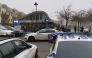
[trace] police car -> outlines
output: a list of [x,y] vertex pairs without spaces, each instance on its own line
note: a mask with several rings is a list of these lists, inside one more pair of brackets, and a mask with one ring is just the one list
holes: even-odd
[[[51,48],[50,47],[50,52],[48,56],[46,57],[49,58],[92,58],[92,35],[91,37],[92,33],[91,32],[89,33],[81,33],[83,32],[76,33],[68,32],[70,33],[66,32],[64,33],[60,33],[58,34],[56,39],[53,44]],[[55,36],[54,34],[53,36]],[[51,40],[50,42],[52,42]]]
[[32,44],[28,44],[21,40],[21,39],[16,38],[12,38],[10,39],[5,39],[1,40],[0,38],[0,58],[38,58],[38,51],[37,46]]
[[45,28],[47,29],[42,29],[34,33],[31,33],[25,34],[25,38],[24,36],[25,40],[29,41],[42,40],[48,40],[48,34],[55,33],[53,32],[58,32],[60,30],[56,30],[49,28]]

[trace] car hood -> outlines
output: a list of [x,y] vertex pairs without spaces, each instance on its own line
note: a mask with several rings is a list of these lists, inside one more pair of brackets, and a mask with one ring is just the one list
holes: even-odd
[[86,28],[83,30],[88,32],[89,30],[90,29]]
[[4,32],[14,32],[11,30],[4,30]]
[[89,30],[89,28],[84,28],[84,30]]
[[23,32],[23,30],[15,30],[17,29],[13,30],[14,31],[18,31]]

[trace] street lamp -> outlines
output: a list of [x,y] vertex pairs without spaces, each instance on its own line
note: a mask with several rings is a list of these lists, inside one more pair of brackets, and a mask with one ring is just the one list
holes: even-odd
[[45,27],[48,28],[48,20],[46,16],[45,17]]
[[37,25],[37,5],[38,5],[36,1],[35,4],[34,4],[36,8],[36,27]]

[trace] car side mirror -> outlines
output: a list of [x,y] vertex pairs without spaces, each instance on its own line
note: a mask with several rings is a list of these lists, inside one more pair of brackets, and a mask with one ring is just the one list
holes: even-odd
[[28,45],[27,48],[32,48],[32,46],[30,45]]

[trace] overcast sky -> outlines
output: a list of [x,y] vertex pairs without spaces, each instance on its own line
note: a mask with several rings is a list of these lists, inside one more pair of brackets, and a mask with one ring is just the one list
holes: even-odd
[[92,8],[92,3],[89,2],[92,2],[92,0],[0,0],[0,3],[5,4],[9,7],[12,8],[14,8],[20,11],[25,13],[26,14],[31,13],[29,12],[35,11],[35,8],[34,3],[37,2],[38,3],[37,10],[41,10],[46,12],[50,17],[52,19],[56,20],[57,19],[55,13],[53,12],[57,11],[60,11],[60,8],[62,11],[63,7],[66,7],[70,5],[71,4],[72,4],[72,8],[71,6],[72,10],[78,11],[79,10],[89,10],[87,9]]

